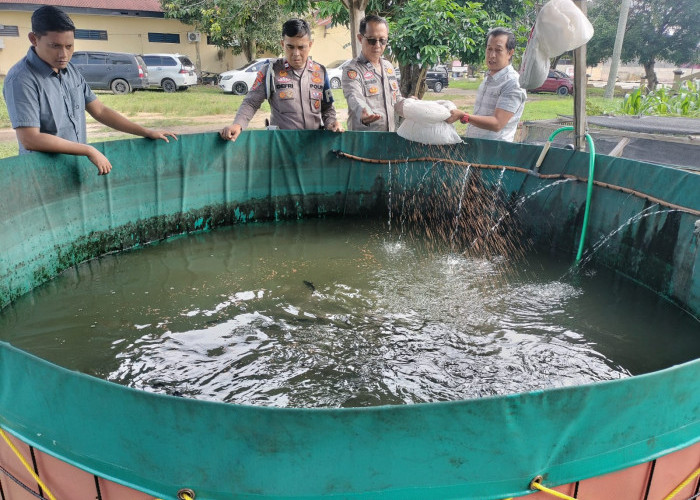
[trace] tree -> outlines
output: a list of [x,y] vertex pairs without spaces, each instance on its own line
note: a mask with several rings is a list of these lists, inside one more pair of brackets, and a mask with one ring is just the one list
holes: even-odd
[[222,48],[231,48],[234,54],[243,53],[248,61],[255,59],[260,51],[280,52],[279,44],[283,14],[278,0],[160,0],[167,17],[176,18],[186,24],[190,24],[208,35],[214,44]]
[[505,24],[507,19],[503,12],[519,14],[532,6],[533,0],[494,0],[483,4],[464,0],[343,0],[327,1],[305,0],[281,0],[287,10],[299,12],[317,11],[320,17],[331,16],[334,24],[350,26],[354,50],[360,20],[366,12],[381,15],[389,20],[391,43],[387,53],[398,61],[401,69],[401,91],[403,95],[415,95],[420,98],[425,92],[425,76],[429,67],[440,62],[448,63],[455,57],[466,63],[482,62],[485,48],[484,35],[489,28],[498,24]]
[[425,78],[428,68],[440,63],[450,63],[455,57],[464,63],[473,63],[482,61],[485,42],[484,37],[488,28],[492,23],[491,19],[478,3],[468,3],[463,6],[452,0],[415,0],[406,2],[402,7],[399,15],[392,16],[391,29],[391,50],[400,65],[401,73],[401,90],[403,95],[414,95],[420,98],[426,92]]
[[[631,62],[637,60],[644,68],[648,89],[654,89],[658,81],[654,68],[656,61],[665,61],[677,64],[699,62],[698,43],[700,39],[700,2],[696,0],[632,0],[620,58],[624,62]],[[619,0],[594,0],[589,9],[589,17],[596,31],[587,48],[587,64],[595,65],[611,57],[617,29],[619,8]]]

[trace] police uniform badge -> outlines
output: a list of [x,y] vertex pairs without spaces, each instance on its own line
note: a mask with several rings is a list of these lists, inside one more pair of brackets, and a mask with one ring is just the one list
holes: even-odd
[[318,110],[320,107],[320,100],[315,100],[314,99],[313,104],[314,109]]
[[353,70],[348,70],[347,73],[348,78],[352,79],[356,79],[357,77],[357,72]]
[[391,75],[392,73],[393,75],[394,71],[391,67],[387,67],[386,70],[387,74]]
[[279,76],[282,77],[286,77],[288,76],[288,72],[286,70],[282,70],[279,72]]
[[370,94],[376,94],[379,92],[379,88],[376,86],[370,86],[368,90]]
[[392,81],[391,83],[391,87],[393,90],[397,90],[398,89],[398,85],[396,81]]
[[293,99],[294,97],[294,93],[291,91],[281,91],[278,93],[278,97],[281,99]]
[[375,76],[373,71],[366,71],[363,76],[365,80],[370,80],[374,78],[374,76]]

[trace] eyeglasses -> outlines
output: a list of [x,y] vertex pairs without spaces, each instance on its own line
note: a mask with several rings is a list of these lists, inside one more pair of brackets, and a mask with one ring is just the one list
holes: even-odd
[[377,44],[378,43],[382,46],[386,46],[388,43],[388,39],[386,39],[380,38],[382,39],[369,38],[364,35],[362,35],[369,44],[373,46]]

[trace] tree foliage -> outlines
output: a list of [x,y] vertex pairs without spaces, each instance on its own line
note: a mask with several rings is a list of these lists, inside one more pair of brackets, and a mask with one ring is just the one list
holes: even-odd
[[264,51],[279,52],[280,48],[279,44],[283,14],[278,0],[160,0],[167,17],[176,18],[184,23],[192,25],[209,36],[211,41],[219,47],[232,50],[234,54],[244,53],[248,61],[255,59],[258,52]]
[[428,68],[440,63],[450,64],[453,59],[457,59],[466,64],[480,63],[483,59],[484,35],[493,21],[478,3],[468,3],[462,6],[452,0],[424,0],[407,2],[401,12],[401,16],[395,16],[390,24],[391,28],[391,50],[400,65],[402,76],[402,94],[422,96],[425,91],[425,77]]
[[[665,61],[677,64],[699,62],[700,20],[700,0],[632,0],[620,59],[624,62],[638,61],[645,69],[649,88],[655,88],[657,81],[654,66],[657,61]],[[619,13],[619,0],[594,0],[588,11],[589,17],[595,29],[595,34],[587,46],[587,63],[593,65],[604,61],[612,55]]]
[[[532,10],[533,0],[488,0],[482,3],[460,0],[369,0],[365,12],[381,15],[389,21],[391,43],[386,53],[398,62],[401,69],[401,90],[403,95],[414,95],[421,97],[425,91],[425,76],[428,68],[439,63],[449,64],[455,58],[466,64],[479,64],[483,62],[485,46],[485,35],[489,28],[498,25],[514,27],[508,16],[523,16],[528,10]],[[350,17],[345,3],[340,0],[325,1],[305,0],[282,0],[286,8],[300,12],[317,11],[320,17],[331,17],[333,24],[349,25]]]

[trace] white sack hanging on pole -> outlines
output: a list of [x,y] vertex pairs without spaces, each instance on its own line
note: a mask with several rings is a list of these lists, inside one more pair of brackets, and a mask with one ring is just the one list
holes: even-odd
[[542,8],[538,14],[532,34],[525,51],[520,71],[519,85],[525,89],[534,89],[540,87],[545,81],[548,75],[550,59],[581,46],[588,42],[593,36],[594,30],[592,25],[580,9],[570,0],[550,0]]

